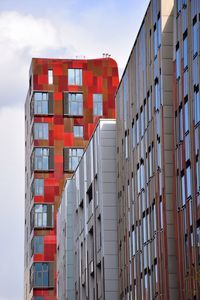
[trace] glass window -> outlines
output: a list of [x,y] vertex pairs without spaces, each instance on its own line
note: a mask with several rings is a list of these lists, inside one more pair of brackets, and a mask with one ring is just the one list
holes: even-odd
[[160,106],[160,90],[158,80],[157,78],[155,81],[155,109],[158,110],[159,110]]
[[149,149],[149,176],[152,177],[153,173],[153,159],[152,152],[153,148],[152,150],[150,146]]
[[48,140],[48,123],[34,123],[34,139],[37,140],[37,139],[40,140],[38,139],[44,140]]
[[49,149],[47,148],[35,148],[34,153],[34,169],[37,170],[49,170]]
[[34,114],[48,114],[48,93],[35,92],[33,97],[34,105]]
[[161,45],[161,23],[160,12],[159,14],[157,23],[158,29],[158,49]]
[[135,232],[133,228],[132,233],[132,255],[133,257],[136,253],[135,244]]
[[149,93],[147,98],[148,112],[148,122],[152,121],[151,120],[151,113],[152,115],[151,108],[151,97]]
[[197,193],[200,193],[200,169],[199,158],[200,157],[196,156],[196,179]]
[[140,118],[140,122],[141,134],[141,138],[144,134],[144,112],[142,107],[141,106]]
[[44,194],[44,179],[34,179],[33,186],[34,189],[33,194],[35,196],[43,196]]
[[180,106],[179,109],[179,135],[180,141],[183,141],[183,117],[182,106]]
[[160,204],[160,228],[163,229],[163,204],[161,199]]
[[152,207],[153,213],[153,227],[154,233],[155,233],[157,229],[156,226],[157,228],[156,223],[156,207],[154,202]]
[[74,126],[73,129],[74,133],[74,137],[81,138],[83,137],[83,126]]
[[31,250],[33,250],[33,254],[43,254],[44,252],[44,237],[42,236],[34,236],[32,242],[33,249]]
[[128,137],[126,134],[125,139],[125,159],[128,159]]
[[199,123],[200,121],[200,102],[199,91],[199,87],[198,85],[195,89],[194,94],[194,119],[195,125]]
[[132,146],[134,150],[135,147],[135,128],[134,121],[133,119],[132,126]]
[[185,161],[188,161],[190,158],[190,137],[189,132],[185,137]]
[[191,165],[189,165],[186,169],[186,175],[187,189],[187,198],[191,196],[191,179],[192,181],[191,174]]
[[141,181],[140,179],[141,185],[141,189],[144,189],[145,184],[145,180],[144,167],[144,162],[142,159],[140,167],[140,171]]
[[138,162],[137,167],[137,185],[138,189],[137,190],[139,194],[141,188],[140,187],[140,167]]
[[161,169],[161,150],[160,137],[157,139],[157,165],[158,169]]
[[186,69],[188,65],[188,37],[186,36],[183,41],[183,63],[184,69]]
[[180,52],[179,43],[177,43],[176,48],[176,79],[179,79],[180,77],[181,63],[180,56]]
[[193,56],[195,56],[197,54],[198,50],[198,41],[197,26],[197,16],[195,16],[193,20],[193,26],[192,33],[193,49]]
[[80,148],[69,148],[68,151],[68,158],[66,157],[65,156],[65,160],[69,159],[68,160],[69,167],[68,170],[74,170],[76,169],[81,158],[83,154],[83,152],[84,150]]
[[136,143],[138,144],[140,139],[140,135],[139,137],[140,134],[139,129],[139,122],[138,115],[136,115]]
[[31,284],[34,288],[39,287],[43,288],[44,287],[49,287],[50,285],[50,280],[49,276],[50,268],[50,263],[38,262],[39,263],[34,263],[32,267],[31,268],[31,282],[32,280]]
[[181,11],[181,0],[176,0],[177,13],[178,15]]
[[184,96],[185,98],[188,94],[188,73],[187,69],[184,73],[183,77],[184,83]]
[[196,229],[196,236],[197,250],[197,262],[199,266],[200,264],[200,224],[199,224]]
[[154,59],[157,55],[158,44],[157,39],[158,39],[157,32],[157,27],[155,22],[154,27]]
[[79,93],[68,93],[68,114],[71,115],[83,115],[83,94]]
[[184,206],[186,201],[185,198],[185,182],[184,171],[182,171],[181,174],[181,194],[182,206]]
[[82,85],[82,69],[68,69],[68,85],[80,85],[78,86]]
[[31,212],[31,229],[34,227],[38,228],[42,228],[53,227],[54,222],[53,219],[53,215],[54,207],[53,205],[43,204],[35,204]]
[[103,98],[102,94],[93,94],[93,112],[94,116],[102,116],[103,114]]
[[53,71],[54,70],[50,69],[48,71],[48,84],[53,84]]
[[184,121],[185,125],[184,123],[185,127],[185,132],[186,134],[189,130],[189,108],[188,101],[187,101],[184,106]]

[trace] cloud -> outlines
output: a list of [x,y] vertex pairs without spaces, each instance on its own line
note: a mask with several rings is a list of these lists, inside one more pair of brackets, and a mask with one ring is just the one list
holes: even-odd
[[24,211],[24,117],[22,109],[5,108],[0,110],[0,135],[1,139],[0,160],[0,164],[1,168],[0,177],[1,186],[0,191],[0,245],[1,268],[0,275],[0,300],[19,300],[23,299],[23,261]]
[[70,56],[73,51],[73,47],[68,44],[68,46],[59,28],[53,25],[48,19],[36,18],[30,15],[23,15],[17,12],[8,11],[0,13],[0,55],[3,59],[0,60],[1,77],[0,86],[1,93],[0,100],[0,106],[9,106],[24,103],[25,98],[28,87],[28,74],[31,58],[39,56],[42,57],[49,57]]

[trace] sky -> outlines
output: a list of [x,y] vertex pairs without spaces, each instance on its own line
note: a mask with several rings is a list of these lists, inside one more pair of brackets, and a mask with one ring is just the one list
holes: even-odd
[[24,233],[24,136],[24,104],[28,88],[29,68],[32,57],[45,57],[73,59],[77,57],[94,58],[102,57],[102,53],[109,53],[117,62],[121,74],[125,66],[148,4],[148,0],[59,0],[55,1],[49,0],[0,0],[0,131],[0,233],[0,256],[1,260],[0,281],[0,300],[23,300],[23,255]]

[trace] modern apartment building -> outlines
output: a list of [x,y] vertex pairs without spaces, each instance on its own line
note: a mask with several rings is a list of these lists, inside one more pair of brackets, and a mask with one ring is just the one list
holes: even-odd
[[179,1],[175,2],[174,13],[174,75],[173,79],[174,85],[174,99],[173,103],[174,129],[174,211],[176,239],[177,240],[176,249],[178,260],[178,274],[179,295],[180,299],[200,299],[200,99],[199,94],[200,72],[200,62],[199,58],[200,50],[200,37],[199,33],[200,23],[200,1],[196,0],[188,1]]
[[115,300],[119,299],[118,286],[118,256],[117,233],[117,206],[116,183],[116,120],[100,120],[98,125],[85,151],[71,180],[67,181],[58,212],[57,241],[57,260],[58,274],[57,278],[58,292],[58,300],[69,299],[67,300],[82,299],[98,299]]
[[118,83],[118,72],[116,62],[112,59],[108,58],[88,60],[44,59],[32,59],[29,78],[29,88],[25,108],[26,138],[25,176],[26,180],[25,185],[26,192],[25,197],[25,234],[24,299],[29,300],[56,300],[56,214],[64,184],[66,178],[70,178],[80,159],[99,118],[115,118],[115,105],[114,96]]
[[149,5],[131,53],[116,95],[117,123],[117,151],[118,225],[119,269],[120,299],[178,299],[177,264],[175,246],[175,237],[173,211],[173,204],[174,200],[173,191],[173,99],[173,13],[174,0],[152,0]]

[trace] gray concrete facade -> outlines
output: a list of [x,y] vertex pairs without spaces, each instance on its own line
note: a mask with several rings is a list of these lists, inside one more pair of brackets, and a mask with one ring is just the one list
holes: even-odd
[[100,120],[96,129],[71,180],[67,180],[58,214],[57,245],[57,262],[58,294],[58,299],[82,299],[119,299],[118,286],[118,263],[117,240],[117,213],[116,180],[116,120]]

